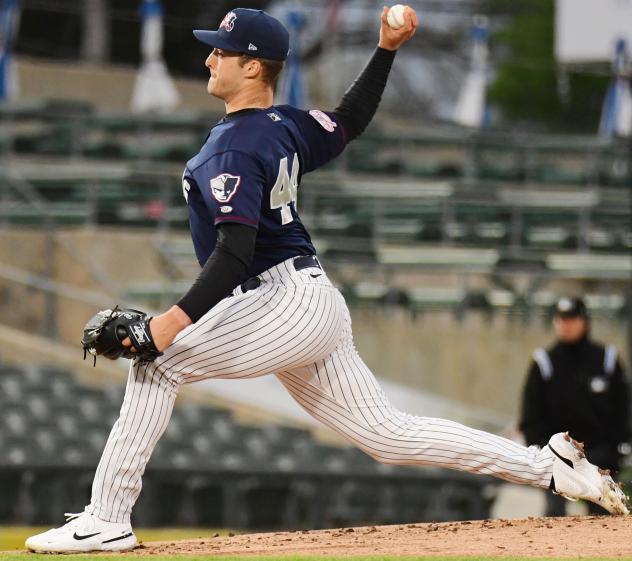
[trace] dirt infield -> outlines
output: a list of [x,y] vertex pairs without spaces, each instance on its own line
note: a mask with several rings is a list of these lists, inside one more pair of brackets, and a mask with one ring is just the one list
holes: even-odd
[[212,537],[182,541],[145,543],[132,554],[260,555],[392,556],[399,555],[432,556],[467,555],[490,556],[554,557],[582,558],[632,556],[632,516],[587,516],[560,518],[531,518],[524,520],[493,520],[361,527],[326,530],[247,534],[228,537]]

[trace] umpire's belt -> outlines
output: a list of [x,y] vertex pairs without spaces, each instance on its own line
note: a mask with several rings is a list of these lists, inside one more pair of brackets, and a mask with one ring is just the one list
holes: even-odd
[[[301,256],[294,258],[293,265],[296,271],[312,267],[322,268],[316,256],[314,255],[309,255],[307,256]],[[255,276],[248,279],[241,284],[240,287],[243,293],[253,290],[259,287],[262,281],[259,277]]]

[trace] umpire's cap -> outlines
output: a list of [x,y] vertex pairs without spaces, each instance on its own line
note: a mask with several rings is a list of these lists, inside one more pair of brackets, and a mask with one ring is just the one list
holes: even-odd
[[588,312],[583,299],[576,297],[561,297],[555,307],[554,315],[558,317],[580,317],[588,320]]
[[280,21],[261,10],[237,8],[227,13],[216,31],[202,30],[194,30],[193,34],[200,41],[214,48],[246,54],[258,58],[282,61],[286,59],[289,51],[289,33]]

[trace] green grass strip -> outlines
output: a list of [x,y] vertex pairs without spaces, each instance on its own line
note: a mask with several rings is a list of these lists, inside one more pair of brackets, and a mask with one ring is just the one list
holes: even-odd
[[[423,557],[407,556],[398,557],[390,556],[361,556],[339,557],[313,556],[252,556],[174,555],[170,556],[160,555],[114,555],[110,554],[102,555],[97,554],[65,555],[61,557],[54,557],[50,555],[20,553],[16,554],[10,553],[0,553],[0,561],[33,561],[90,560],[127,561],[139,559],[145,559],[153,561],[322,561],[326,559],[330,561],[462,561],[511,561],[569,561],[569,558],[541,557],[510,557],[466,556]],[[582,556],[582,561],[632,561],[631,557],[617,557],[613,558],[601,557],[590,558]]]

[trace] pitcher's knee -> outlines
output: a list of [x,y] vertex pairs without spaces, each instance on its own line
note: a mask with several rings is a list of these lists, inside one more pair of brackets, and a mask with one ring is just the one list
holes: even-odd
[[403,458],[390,456],[381,455],[377,453],[371,455],[375,460],[382,464],[393,465],[401,465],[407,463]]
[[382,464],[398,465],[401,464],[406,463],[403,458],[399,457],[391,452],[384,450],[377,449],[373,446],[358,444],[358,448],[368,455],[373,459],[378,462]]

